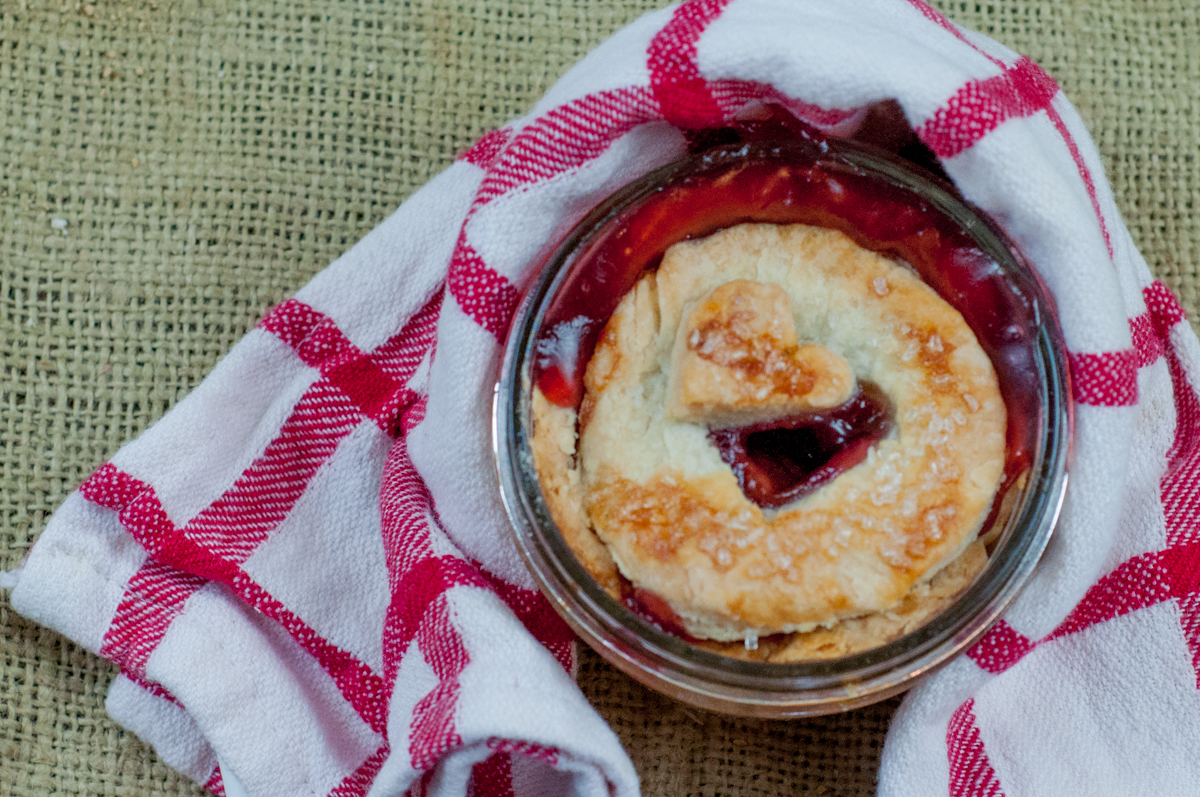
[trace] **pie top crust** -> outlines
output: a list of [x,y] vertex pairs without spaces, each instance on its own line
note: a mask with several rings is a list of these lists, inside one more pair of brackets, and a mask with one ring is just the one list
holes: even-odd
[[[902,265],[862,248],[840,232],[801,225],[744,224],[669,248],[657,271],[644,275],[614,311],[588,364],[580,415],[534,396],[534,459],[550,509],[572,550],[609,591],[617,595],[623,578],[663,599],[690,636],[720,642],[791,633],[794,643],[781,660],[837,654],[882,642],[941,606],[983,566],[982,546],[973,543],[993,501],[1004,468],[1006,416],[993,367],[960,314]],[[875,383],[895,407],[893,427],[860,462],[813,492],[776,510],[762,509],[749,500],[708,436],[708,429],[781,417],[843,403],[863,380]]]

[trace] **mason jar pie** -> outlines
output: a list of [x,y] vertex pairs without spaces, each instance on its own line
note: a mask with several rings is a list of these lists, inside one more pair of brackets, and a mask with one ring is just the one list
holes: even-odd
[[978,638],[1014,596],[1047,542],[1063,495],[1070,428],[1065,361],[1051,298],[999,229],[942,183],[881,151],[806,134],[787,142],[728,143],[651,174],[615,195],[577,226],[539,275],[513,323],[496,401],[496,443],[501,489],[521,549],[545,594],[587,643],[640,681],[696,705],[734,713],[787,717],[838,710],[892,695]]

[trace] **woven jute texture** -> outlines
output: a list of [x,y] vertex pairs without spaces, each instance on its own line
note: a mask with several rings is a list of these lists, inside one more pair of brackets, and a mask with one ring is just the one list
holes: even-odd
[[[179,400],[258,319],[364,234],[479,135],[526,111],[556,78],[603,38],[661,0],[69,0],[0,0],[0,419],[0,570],[16,566],[56,506],[90,471]],[[1200,4],[1195,0],[1102,0],[970,3],[941,1],[948,15],[1033,57],[1053,75],[1080,109],[1102,152],[1120,207],[1152,269],[1179,294],[1196,322],[1200,293]],[[886,726],[897,701],[829,718],[790,723],[734,720],[693,711],[649,692],[585,652],[578,680],[588,696],[617,730],[639,769],[646,795],[871,795]],[[105,716],[102,702],[114,669],[54,634],[17,617],[0,591],[0,795],[144,795],[201,793]]]

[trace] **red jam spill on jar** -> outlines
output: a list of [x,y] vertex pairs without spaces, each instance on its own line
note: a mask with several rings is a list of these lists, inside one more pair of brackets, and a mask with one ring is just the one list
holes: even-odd
[[[548,306],[536,348],[534,379],[546,398],[560,406],[578,407],[583,393],[583,373],[599,336],[619,301],[643,273],[656,267],[669,246],[744,222],[799,223],[841,230],[862,247],[908,262],[935,291],[961,313],[995,366],[1008,412],[1007,467],[1002,493],[1029,466],[1034,446],[1041,388],[1036,353],[1038,319],[1032,277],[1006,274],[955,221],[916,194],[865,173],[827,149],[819,134],[795,122],[788,131],[792,145],[772,148],[770,143],[726,145],[699,156],[696,166],[667,180],[662,186],[631,204],[579,247],[559,290]],[[773,445],[768,435],[752,443],[763,451]],[[772,472],[791,471],[793,464],[780,462]],[[760,133],[780,134],[773,120]]]
[[727,429],[711,430],[709,434],[723,461],[730,465],[745,495],[759,507],[778,508],[811,492],[864,460],[870,447],[889,433],[893,419],[891,403],[878,387],[871,383],[862,383],[859,392],[847,402],[828,410],[793,416],[774,421]]

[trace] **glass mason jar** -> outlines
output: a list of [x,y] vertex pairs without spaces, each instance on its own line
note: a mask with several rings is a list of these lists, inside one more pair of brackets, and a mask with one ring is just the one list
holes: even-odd
[[[1055,526],[1066,487],[1072,420],[1066,351],[1051,295],[1011,242],[987,216],[964,201],[951,185],[880,149],[814,137],[723,145],[660,168],[611,195],[573,228],[532,281],[510,329],[494,401],[494,444],[501,493],[521,554],[545,596],[580,637],[608,661],[652,689],[700,708],[738,715],[777,718],[825,714],[865,705],[901,692],[973,644],[1007,608],[1031,574]],[[909,261],[929,285],[963,314],[996,366],[1009,418],[1007,476],[980,536],[989,540],[988,564],[949,606],[914,630],[875,648],[837,658],[786,663],[743,660],[714,653],[667,632],[606,592],[580,563],[556,526],[540,485],[531,449],[533,388],[539,378],[538,345],[552,324],[581,311],[593,314],[593,336],[582,344],[583,360],[620,295],[676,241],[702,236],[740,222],[803,223],[840,229],[866,247]],[[951,260],[922,259],[919,228],[965,242]],[[849,210],[841,206],[848,185],[852,195],[882,198]]]

